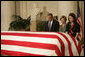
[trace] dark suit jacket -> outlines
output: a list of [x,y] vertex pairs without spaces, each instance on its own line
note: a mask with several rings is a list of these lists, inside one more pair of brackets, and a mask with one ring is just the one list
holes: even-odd
[[[66,32],[71,33],[72,37],[73,35],[75,38],[77,31],[79,34],[80,30],[80,25],[77,23],[76,22],[71,30],[71,27],[70,22],[68,22],[66,26]],[[72,34],[71,32],[72,29],[73,33]]]
[[[53,21],[50,32],[58,32],[59,30],[59,22],[55,20],[53,20]],[[49,31],[48,22],[48,20],[45,25],[45,31]]]

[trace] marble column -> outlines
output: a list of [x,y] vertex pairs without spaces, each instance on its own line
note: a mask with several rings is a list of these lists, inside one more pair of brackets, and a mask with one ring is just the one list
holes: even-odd
[[20,1],[16,1],[16,6],[15,4],[16,10],[15,8],[16,15],[19,15],[20,17]]
[[[81,1],[81,9],[82,13],[81,11],[82,15],[81,13],[82,17],[82,26],[83,30],[82,28],[83,34],[83,39],[82,37],[84,43],[84,1]],[[81,56],[84,56],[84,47],[81,53]]]
[[25,19],[27,19],[27,1],[20,1],[20,16]]
[[[68,18],[69,13],[75,13],[77,16],[77,1],[58,1],[58,19],[60,22],[60,18],[63,14],[64,15]],[[68,23],[68,20],[67,21]],[[60,23],[61,25],[61,22]]]
[[84,39],[84,1],[81,1],[81,14],[82,18],[81,16],[82,20],[82,27],[83,37]]
[[12,17],[11,19],[12,15],[15,15],[15,1],[1,1],[1,31],[8,31],[9,25],[12,20]]
[[27,16],[28,18],[31,14],[29,13],[31,13],[31,9],[32,5],[31,6],[31,1],[27,1]]
[[40,10],[37,3],[35,3],[34,2],[33,7],[31,10],[31,19],[30,23],[31,23],[30,27],[30,31],[36,31],[36,21],[37,23],[36,18],[37,14],[41,11]]

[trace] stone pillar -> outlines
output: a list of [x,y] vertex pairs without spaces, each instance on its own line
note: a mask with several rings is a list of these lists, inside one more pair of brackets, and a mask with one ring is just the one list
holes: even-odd
[[[81,1],[81,9],[82,13],[81,11],[82,15],[81,13],[82,17],[82,26],[83,30],[82,28],[83,35],[83,39],[82,37],[84,43],[84,1]],[[84,48],[83,48],[81,56],[84,56]]]
[[15,8],[16,15],[19,15],[20,17],[20,1],[16,1],[16,6],[15,4],[16,10]]
[[29,1],[27,1],[27,17],[29,17],[31,12],[31,2]]
[[11,19],[12,15],[15,15],[15,1],[1,1],[1,31],[8,31],[9,25],[12,20],[12,17]]
[[40,11],[40,9],[39,9],[37,4],[35,3],[34,2],[33,7],[31,10],[31,19],[30,23],[31,23],[30,27],[30,31],[36,31],[36,21],[37,23],[36,18],[37,15]]
[[[76,14],[77,16],[77,1],[58,1],[58,20],[60,21],[60,17],[63,15],[64,15],[68,18],[69,13],[71,13],[71,12]],[[60,22],[60,23],[61,23],[62,22]]]
[[27,19],[27,1],[20,1],[20,16],[25,19]]
[[42,16],[40,18],[41,21],[47,21],[47,16],[49,12],[47,10],[46,6],[43,7]]
[[82,23],[82,27],[83,37],[84,39],[84,1],[81,1],[81,15]]

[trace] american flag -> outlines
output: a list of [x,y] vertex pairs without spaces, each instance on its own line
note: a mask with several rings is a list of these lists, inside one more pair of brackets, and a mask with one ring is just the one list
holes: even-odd
[[2,55],[17,56],[80,56],[80,52],[81,53],[78,48],[76,40],[74,37],[68,34],[59,32],[31,32],[17,31],[1,31],[1,53]]
[[[77,1],[77,22],[79,23],[80,27],[80,32],[78,37],[79,41],[78,42],[78,46],[81,46],[81,42],[82,34],[82,25],[81,16],[79,4],[79,1]],[[82,51],[81,47],[77,48],[81,50],[79,51]]]
[[80,37],[78,37],[80,41],[82,37],[82,25],[81,16],[80,12],[79,1],[77,1],[77,22],[79,23],[80,27],[80,35],[79,33]]

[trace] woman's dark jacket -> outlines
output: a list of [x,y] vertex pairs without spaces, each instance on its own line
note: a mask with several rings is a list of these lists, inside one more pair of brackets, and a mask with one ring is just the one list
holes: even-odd
[[66,26],[66,32],[70,33],[71,35],[75,37],[76,35],[76,33],[80,33],[80,26],[77,22],[75,23],[74,23],[73,27],[72,27],[70,22],[68,22]]

